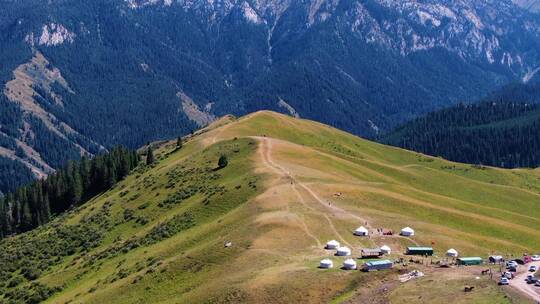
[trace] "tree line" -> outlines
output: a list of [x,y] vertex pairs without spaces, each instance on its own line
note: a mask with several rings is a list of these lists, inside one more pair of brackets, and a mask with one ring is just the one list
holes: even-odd
[[500,102],[483,102],[478,104],[468,105],[461,104],[454,107],[431,113],[424,117],[415,120],[402,126],[380,140],[384,143],[389,144],[435,156],[440,156],[453,161],[510,168],[521,167],[540,167],[540,105],[522,103]]
[[59,214],[74,206],[80,205],[96,195],[109,189],[129,174],[138,164],[140,157],[136,152],[122,147],[116,147],[109,152],[97,156],[91,159],[83,157],[78,161],[70,161],[66,167],[44,179],[36,181],[29,185],[20,187],[0,198],[0,238],[10,235],[27,231],[47,223],[53,215]]

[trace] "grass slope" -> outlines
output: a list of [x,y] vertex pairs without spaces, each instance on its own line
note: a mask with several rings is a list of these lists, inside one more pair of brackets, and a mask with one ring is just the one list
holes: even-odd
[[[239,119],[226,117],[189,138],[181,150],[175,151],[175,141],[159,143],[156,152],[158,163],[151,167],[142,167],[113,189],[35,231],[2,241],[0,245],[0,261],[13,269],[1,269],[6,282],[0,284],[3,302],[30,302],[49,292],[48,303],[227,303],[244,302],[267,303],[308,303],[356,301],[369,298],[373,304],[388,301],[392,303],[434,301],[453,298],[462,303],[518,303],[524,299],[508,296],[507,292],[485,279],[478,283],[478,292],[463,295],[462,285],[470,283],[471,274],[466,272],[446,278],[448,285],[434,283],[432,278],[396,286],[396,271],[367,274],[336,269],[323,271],[316,268],[320,259],[330,257],[339,266],[342,260],[321,248],[328,239],[336,239],[352,247],[356,257],[361,247],[388,244],[394,249],[393,258],[398,258],[408,244],[433,244],[439,254],[452,246],[464,255],[515,254],[540,251],[540,170],[509,170],[460,164],[370,142],[321,124],[269,112],[258,112]],[[352,229],[365,224],[371,229],[382,228],[397,230],[410,225],[418,232],[414,239],[376,236],[360,239],[352,236]],[[229,166],[216,171],[217,160],[222,153],[229,157]]]

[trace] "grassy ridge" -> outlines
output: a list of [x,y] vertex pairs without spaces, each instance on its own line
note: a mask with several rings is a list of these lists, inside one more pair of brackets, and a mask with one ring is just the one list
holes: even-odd
[[[113,189],[96,197],[88,203],[29,233],[0,242],[0,265],[17,265],[11,269],[0,269],[10,278],[1,284],[0,303],[23,303],[40,295],[48,297],[48,303],[221,303],[251,302],[255,303],[340,302],[367,296],[399,303],[405,300],[413,302],[417,294],[437,300],[436,292],[450,299],[462,290],[457,287],[471,279],[466,274],[448,279],[455,288],[444,291],[426,281],[431,289],[414,288],[415,292],[394,286],[391,293],[372,294],[376,287],[394,277],[395,273],[381,273],[375,276],[338,270],[322,271],[316,268],[321,257],[329,257],[339,266],[342,260],[321,248],[328,239],[337,239],[353,248],[355,257],[361,248],[389,244],[394,250],[393,258],[399,258],[404,247],[414,243],[431,244],[440,252],[452,247],[467,255],[486,255],[492,252],[520,254],[524,251],[540,251],[540,212],[540,172],[536,170],[507,170],[454,163],[367,141],[338,130],[311,121],[296,119],[270,112],[259,112],[240,119],[226,118],[190,138],[181,150],[175,150],[175,141],[160,143],[156,151],[157,163],[151,167],[142,166]],[[399,237],[359,239],[350,232],[365,220],[373,227],[398,230],[408,224],[417,230],[417,236],[412,240]],[[464,303],[485,302],[512,303],[501,289],[483,280],[478,293],[458,299]],[[230,165],[217,171],[217,160],[222,153],[228,156]],[[232,247],[223,246],[230,240]],[[32,276],[34,267],[39,272]]]
[[[356,191],[368,197],[360,202],[350,202],[358,207],[402,215],[415,221],[446,227],[458,232],[471,234],[471,240],[478,242],[482,239],[490,245],[483,248],[484,252],[496,251],[520,253],[524,250],[533,251],[540,251],[538,244],[540,240],[540,175],[538,170],[519,169],[507,170],[489,167],[460,164],[366,141],[341,131],[306,120],[293,120],[284,116],[266,113],[244,118],[221,134],[260,135],[277,138],[316,149],[309,156],[311,166],[321,171],[330,170],[342,175],[333,182],[342,183],[351,179],[361,182],[377,182],[381,184]],[[289,150],[284,158],[299,165],[306,165],[305,158]],[[263,134],[254,130],[265,130]],[[305,176],[306,180],[314,176]],[[498,244],[495,248],[491,242]]]

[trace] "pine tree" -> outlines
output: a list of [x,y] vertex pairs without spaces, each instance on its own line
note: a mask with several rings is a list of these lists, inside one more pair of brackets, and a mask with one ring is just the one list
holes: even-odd
[[83,188],[83,192],[87,193],[90,189],[91,181],[90,171],[91,172],[90,166],[90,162],[86,156],[83,156],[80,161],[79,172],[80,170],[82,184]]
[[150,146],[147,151],[146,164],[148,165],[152,165],[155,161],[155,160],[152,147]]
[[70,162],[68,166],[69,177],[68,178],[69,182],[68,183],[68,197],[70,204],[74,205],[78,205],[82,199],[83,189],[83,184],[80,172],[79,171],[79,167]]
[[33,226],[32,215],[30,207],[27,201],[22,202],[22,213],[20,226],[23,231],[31,229]]
[[183,144],[182,137],[178,137],[177,139],[176,148],[178,150],[182,148],[183,146]]

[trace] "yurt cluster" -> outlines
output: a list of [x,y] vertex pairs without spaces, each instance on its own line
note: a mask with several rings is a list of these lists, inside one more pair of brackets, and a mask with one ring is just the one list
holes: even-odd
[[[361,270],[366,271],[371,271],[389,269],[393,267],[394,262],[388,259],[380,259],[381,257],[391,254],[392,250],[388,245],[384,245],[378,248],[364,248],[360,250],[360,259],[367,259],[369,260],[362,265]],[[346,257],[341,266],[341,269],[346,270],[355,270],[359,268],[355,259],[351,258],[352,252],[350,248],[343,246],[337,240],[331,240],[326,243],[325,250],[335,250],[335,256],[342,257]],[[407,247],[405,254],[410,255],[431,256],[435,253],[432,247],[414,246],[416,247]],[[446,252],[446,256],[453,259],[456,259],[458,265],[471,265],[468,260],[473,261],[473,258],[458,258],[459,252],[452,248]],[[353,235],[360,237],[369,237],[369,230],[363,226],[362,226],[353,231]],[[334,263],[330,258],[326,258],[320,261],[319,268],[324,269],[334,268]],[[409,227],[405,227],[400,231],[400,235],[404,237],[411,237],[415,235],[415,231]],[[463,259],[464,263],[460,263]]]

